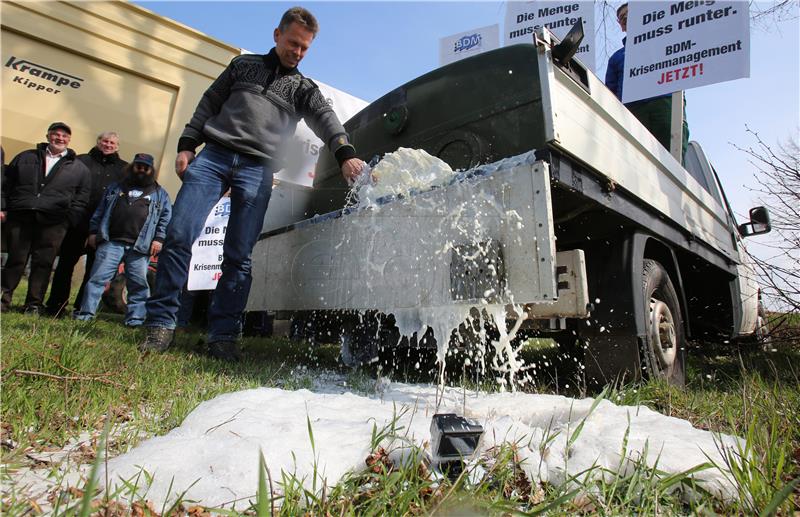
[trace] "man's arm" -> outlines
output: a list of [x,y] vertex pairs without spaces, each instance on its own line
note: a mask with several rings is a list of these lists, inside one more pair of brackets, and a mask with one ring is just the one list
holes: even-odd
[[207,89],[201,98],[190,121],[185,127],[178,144],[178,152],[189,151],[193,153],[198,146],[204,142],[203,129],[207,120],[220,112],[221,107],[230,95],[230,89],[233,83],[233,69],[238,58],[234,58],[228,66]]
[[189,123],[185,126],[178,143],[178,153],[175,164],[176,173],[182,180],[184,172],[195,156],[195,149],[204,142],[203,129],[208,119],[219,113],[221,107],[230,95],[230,89],[233,82],[233,69],[237,58],[234,58],[228,66],[207,89],[201,98]]
[[91,190],[91,175],[88,169],[82,162],[76,160],[72,164],[82,170],[81,180],[71,200],[69,215],[69,220],[70,226],[77,226],[83,217],[88,206]]
[[349,182],[354,181],[364,166],[364,162],[356,157],[356,150],[349,140],[347,133],[333,110],[316,85],[310,80],[304,77],[300,92],[298,110],[314,133],[324,142],[335,156],[345,178]]
[[18,170],[18,160],[19,156],[16,156],[8,166],[6,166],[0,182],[0,190],[1,194],[0,207],[0,222],[5,222],[7,209],[7,198],[9,194],[14,188],[17,182]]
[[116,183],[112,183],[104,189],[100,202],[91,217],[89,224],[89,232],[90,236],[98,233],[100,223],[109,204],[108,197],[107,195],[110,189],[115,188]]
[[163,242],[166,237],[167,227],[171,219],[172,205],[169,195],[164,191],[164,200],[162,209],[159,215],[159,218],[156,227],[154,238],[155,241]]
[[622,77],[624,65],[624,48],[615,52],[611,57],[608,63],[605,78],[605,85],[621,100]]

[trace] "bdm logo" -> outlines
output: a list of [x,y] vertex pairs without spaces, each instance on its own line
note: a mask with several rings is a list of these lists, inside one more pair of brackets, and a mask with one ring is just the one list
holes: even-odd
[[475,47],[479,47],[482,42],[482,35],[478,33],[474,33],[474,34],[463,36],[458,40],[454,44],[454,52],[460,52],[469,50]]
[[[81,87],[84,79],[41,65],[36,64],[30,61],[11,56],[4,66],[23,73],[14,77],[12,82],[20,84],[35,91],[56,94],[62,92],[59,88],[68,87],[73,89],[77,89]],[[39,80],[31,79],[21,74],[26,74]]]

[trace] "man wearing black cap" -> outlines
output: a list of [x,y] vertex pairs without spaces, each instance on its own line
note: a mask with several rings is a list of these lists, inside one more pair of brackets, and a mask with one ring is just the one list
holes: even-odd
[[99,204],[105,190],[111,183],[122,181],[125,177],[125,169],[127,162],[119,157],[119,137],[116,132],[107,131],[98,135],[96,145],[87,153],[76,157],[89,169],[91,180],[91,189],[88,205],[83,218],[77,225],[69,228],[60,248],[58,263],[54,272],[49,296],[47,302],[47,311],[50,315],[65,316],[70,314],[66,307],[69,300],[74,269],[81,256],[86,255],[85,273],[73,307],[78,310],[94,260],[94,249],[87,247],[89,221]]
[[28,290],[24,306],[26,312],[36,314],[41,312],[54,260],[69,226],[75,224],[83,217],[88,201],[91,184],[89,172],[85,165],[76,159],[76,153],[68,147],[71,137],[71,129],[64,122],[53,122],[47,130],[47,142],[19,154],[8,165],[2,187],[2,210],[0,216],[8,247],[8,258],[2,273],[2,310],[8,310],[11,304],[13,292],[19,283],[29,256],[31,261]]
[[[192,244],[202,231],[207,214],[229,188],[231,193],[231,212],[224,239],[221,273],[209,311],[208,340],[209,354],[222,360],[238,360],[242,316],[251,286],[251,253],[261,231],[272,188],[273,173],[280,169],[286,145],[300,119],[304,119],[335,156],[346,180],[355,180],[363,166],[342,125],[315,83],[301,74],[297,67],[309,49],[318,30],[318,22],[305,8],[295,7],[285,13],[273,34],[275,46],[267,55],[242,55],[235,58],[204,94],[178,142],[176,172],[183,180],[158,266],[155,290],[147,304],[147,337],[138,347],[143,351],[162,351],[169,347],[173,338],[181,291],[187,279]],[[195,158],[195,151],[202,144],[206,145]]]
[[88,243],[89,247],[97,249],[95,261],[75,318],[81,320],[92,320],[100,303],[105,286],[114,276],[120,263],[124,261],[127,290],[127,310],[124,322],[126,326],[135,327],[142,325],[146,313],[145,303],[149,295],[147,272],[150,256],[160,252],[171,215],[171,202],[168,194],[156,181],[153,156],[145,153],[135,154],[132,164],[127,167],[125,179],[108,187],[90,221]]

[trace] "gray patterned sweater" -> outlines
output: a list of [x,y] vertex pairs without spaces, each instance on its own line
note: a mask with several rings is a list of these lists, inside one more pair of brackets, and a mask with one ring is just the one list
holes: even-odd
[[321,139],[335,155],[340,165],[346,160],[355,156],[355,152],[340,121],[315,83],[301,74],[297,69],[287,69],[282,66],[273,47],[268,55],[243,55],[235,57],[223,72],[204,93],[190,122],[186,126],[178,143],[178,151],[194,151],[201,143],[213,141],[234,151],[280,162],[283,157],[281,153],[284,142],[293,135],[300,119],[304,119],[313,132]]

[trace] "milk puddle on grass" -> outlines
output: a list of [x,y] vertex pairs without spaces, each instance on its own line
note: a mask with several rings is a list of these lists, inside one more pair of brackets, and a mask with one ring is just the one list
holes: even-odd
[[[408,442],[424,450],[430,439],[431,416],[437,412],[454,412],[478,421],[485,431],[477,452],[478,456],[490,455],[493,447],[503,444],[515,444],[524,474],[536,484],[547,482],[554,485],[582,483],[599,476],[611,477],[611,472],[629,472],[638,460],[668,476],[711,461],[724,466],[721,450],[735,449],[737,438],[695,429],[685,420],[668,417],[644,407],[619,406],[602,399],[592,411],[593,399],[572,399],[561,396],[514,393],[481,393],[446,387],[442,394],[435,386],[388,383],[382,392],[368,396],[349,393],[320,393],[264,388],[226,394],[201,404],[178,427],[166,435],[149,439],[122,456],[109,460],[107,473],[100,472],[101,481],[107,474],[113,488],[124,480],[139,480],[139,493],[160,507],[186,489],[183,499],[207,506],[246,509],[255,499],[258,476],[259,450],[263,452],[273,480],[281,480],[282,472],[296,477],[308,489],[334,485],[349,471],[359,472],[365,469],[373,429],[381,430],[393,423],[402,439],[382,444],[395,458],[408,451]],[[723,472],[711,467],[693,474],[706,490],[723,499],[735,498],[736,490]],[[309,424],[313,434],[313,448],[308,428]],[[281,493],[280,483],[276,484],[276,495]],[[481,478],[480,469],[471,477]]]

